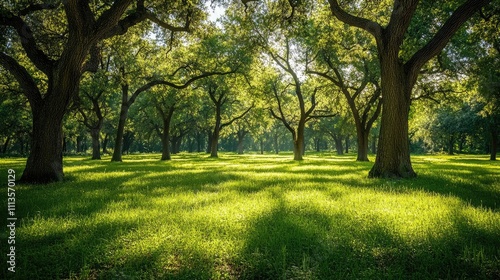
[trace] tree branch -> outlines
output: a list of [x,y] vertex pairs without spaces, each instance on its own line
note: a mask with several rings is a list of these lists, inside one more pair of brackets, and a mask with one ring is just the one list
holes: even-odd
[[207,77],[215,75],[224,75],[232,73],[233,72],[207,72],[195,77],[190,78],[190,79],[183,84],[180,85],[178,84],[173,83],[169,81],[161,80],[153,80],[137,89],[132,95],[130,99],[132,103],[134,102],[137,97],[140,93],[149,89],[157,85],[166,85],[172,87],[176,89],[182,89],[186,88],[191,84],[197,80]]
[[49,3],[45,3],[41,4],[32,4],[25,8],[19,11],[18,14],[20,16],[25,16],[32,13],[36,11],[45,10],[51,10],[55,9],[59,7],[60,3],[55,4]]
[[333,114],[319,115],[310,115],[307,119],[306,117],[306,122],[312,119],[325,118],[338,116],[338,113],[331,113]]
[[35,107],[43,102],[42,96],[35,82],[32,77],[24,67],[19,64],[16,60],[4,53],[0,51],[0,63],[5,69],[11,73],[18,82],[29,101],[31,106]]
[[220,127],[221,128],[231,125],[233,122],[242,118],[253,108],[254,108],[254,104],[251,105],[251,106],[240,115],[234,118],[228,122],[224,123],[221,124]]
[[0,11],[0,26],[9,26],[13,27],[16,31],[21,40],[21,43],[28,57],[33,63],[36,67],[48,76],[51,75],[52,68],[54,63],[43,51],[37,48],[37,44],[34,37],[31,29],[22,18],[13,14],[9,11]]
[[405,70],[411,82],[415,82],[419,71],[425,63],[438,54],[447,44],[452,37],[457,31],[470,17],[484,6],[491,2],[491,0],[469,0],[456,9],[430,41],[413,55],[410,60],[405,63]]
[[336,17],[341,21],[345,23],[365,30],[374,36],[378,42],[382,37],[382,27],[377,23],[364,18],[354,16],[348,13],[341,8],[337,0],[328,0],[332,14]]

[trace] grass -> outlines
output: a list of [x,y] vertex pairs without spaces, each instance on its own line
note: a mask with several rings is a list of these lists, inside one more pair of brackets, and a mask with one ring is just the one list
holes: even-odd
[[[143,155],[125,156],[123,163],[110,163],[108,157],[99,162],[80,157],[65,158],[66,181],[42,186],[18,185],[16,192],[16,215],[19,219],[16,231],[16,271],[14,275],[3,269],[0,275],[4,279],[14,276],[19,279],[472,279],[500,279],[500,163],[488,161],[484,156],[413,156],[413,165],[420,177],[410,180],[366,179],[372,163],[355,163],[354,156],[308,155],[303,162],[293,162],[290,155],[244,155],[222,154],[221,159],[211,159],[203,154],[179,154],[169,162],[159,162],[159,155]],[[7,182],[6,170],[13,167],[19,177],[24,166],[24,159],[0,159],[1,181]],[[1,243],[5,249],[7,232],[3,229]],[[6,255],[2,249],[0,261],[6,263]],[[7,209],[5,194],[1,208]],[[1,210],[3,222],[6,211]]]

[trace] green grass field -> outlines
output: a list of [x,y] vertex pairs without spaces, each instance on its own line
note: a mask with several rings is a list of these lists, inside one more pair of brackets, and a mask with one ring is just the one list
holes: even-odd
[[[353,155],[335,156],[328,154],[307,155],[303,162],[294,162],[291,155],[246,155],[222,154],[221,159],[210,159],[204,154],[183,154],[174,156],[171,162],[161,162],[158,155],[125,155],[123,163],[111,163],[108,157],[101,161],[93,161],[83,157],[70,157],[65,159],[66,182],[37,186],[20,185],[16,187],[16,215],[18,219],[16,233],[16,274],[3,270],[0,278],[15,277],[19,279],[439,279],[500,279],[500,162],[489,162],[486,156],[416,156],[412,158],[418,178],[410,180],[366,179],[372,163],[357,163]],[[7,169],[14,168],[19,178],[25,163],[23,159],[0,159],[2,185],[7,188]],[[1,263],[6,263],[7,231],[2,229]],[[1,218],[6,224],[7,194],[3,191]]]

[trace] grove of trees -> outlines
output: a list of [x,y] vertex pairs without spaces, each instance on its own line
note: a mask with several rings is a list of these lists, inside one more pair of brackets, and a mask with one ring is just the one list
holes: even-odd
[[63,155],[91,153],[92,159],[100,160],[102,154],[112,154],[112,161],[122,161],[122,154],[136,152],[161,152],[161,160],[171,160],[171,154],[182,151],[207,153],[216,158],[219,150],[243,153],[248,150],[277,153],[284,150],[293,150],[293,160],[302,160],[306,150],[334,150],[339,154],[355,150],[358,161],[369,161],[370,151],[376,155],[369,177],[416,177],[409,153],[445,152],[450,153],[489,153],[491,161],[496,159],[500,128],[500,2],[488,0],[421,1],[417,0],[297,1],[155,1],[135,0],[95,1],[75,0],[71,1],[3,1],[0,8],[0,154],[28,156],[21,180],[28,183],[44,183],[63,180]]

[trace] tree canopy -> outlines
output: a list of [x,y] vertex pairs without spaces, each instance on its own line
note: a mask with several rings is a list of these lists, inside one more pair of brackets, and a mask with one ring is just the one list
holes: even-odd
[[[307,150],[357,151],[357,161],[368,161],[370,146],[377,156],[369,177],[415,177],[410,152],[489,153],[492,160],[496,159],[500,128],[500,36],[499,32],[500,8],[498,1],[479,0],[445,1],[336,1],[234,1],[230,2],[117,0],[113,1],[80,1],[51,2],[7,1],[0,6],[0,72],[1,153],[29,156],[22,180],[31,184],[63,180],[63,154],[90,152],[97,161],[103,153],[113,153],[112,161],[122,161],[122,154],[128,152],[162,152],[161,160],[171,160],[171,153],[186,151],[208,152],[215,158],[219,149],[241,153],[245,150],[272,151],[293,150],[295,160],[302,160]],[[222,13],[215,17],[209,15],[217,5]]]

